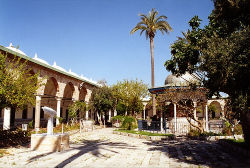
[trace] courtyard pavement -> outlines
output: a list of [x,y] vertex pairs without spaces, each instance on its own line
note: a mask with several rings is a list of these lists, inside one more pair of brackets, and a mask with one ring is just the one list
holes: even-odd
[[76,133],[70,136],[71,142],[70,149],[62,152],[47,153],[43,153],[36,151],[32,151],[27,147],[9,148],[8,151],[11,154],[0,158],[0,167],[167,167],[218,167],[250,167],[250,158],[247,158],[238,153],[230,152],[215,142],[191,140],[180,139],[168,141],[156,142],[114,134],[112,134],[113,130],[112,128],[107,128],[105,129],[98,129],[91,132],[80,133]]

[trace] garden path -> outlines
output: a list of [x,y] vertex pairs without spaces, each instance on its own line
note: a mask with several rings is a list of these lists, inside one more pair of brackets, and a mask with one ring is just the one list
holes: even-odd
[[175,167],[250,167],[250,158],[246,158],[237,153],[229,152],[217,143],[215,142],[191,140],[180,139],[168,141],[156,142],[114,134],[112,134],[113,128],[107,128],[105,129],[98,129],[91,132],[80,133],[76,133],[70,137],[71,140],[70,149],[62,152],[44,153],[36,151],[32,151],[26,147],[11,148],[7,150],[12,154],[0,158],[0,167]]

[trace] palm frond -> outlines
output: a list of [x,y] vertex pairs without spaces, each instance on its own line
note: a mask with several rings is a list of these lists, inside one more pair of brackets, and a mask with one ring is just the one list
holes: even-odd
[[150,37],[149,36],[154,38],[154,36],[158,29],[163,35],[165,31],[165,33],[170,33],[168,32],[173,30],[166,20],[167,18],[166,16],[162,15],[158,17],[157,18],[158,12],[153,8],[149,13],[148,15],[143,14],[139,14],[141,21],[131,30],[130,34],[132,34],[137,31],[140,30],[140,35],[142,35],[144,31],[145,33],[146,38]]

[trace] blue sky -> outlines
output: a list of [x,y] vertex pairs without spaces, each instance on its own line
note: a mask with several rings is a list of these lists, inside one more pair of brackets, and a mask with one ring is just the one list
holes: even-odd
[[186,31],[188,28],[188,21],[196,14],[203,20],[202,25],[206,25],[208,21],[207,17],[211,12],[213,8],[213,4],[211,0],[21,0],[14,0],[10,1],[4,0],[0,0],[0,45],[8,46],[11,41],[15,47],[19,44],[21,50],[32,58],[36,52],[39,58],[42,58],[52,65],[54,61],[60,66],[67,70],[71,69],[74,73],[80,74],[98,81],[104,79],[111,85],[124,79],[139,79],[150,85],[151,81],[150,55],[149,40],[146,40],[145,36],[140,36],[138,31],[134,35],[130,35],[131,29],[140,21],[138,14],[141,13],[147,14],[152,8],[158,9],[160,15],[166,15],[168,23],[172,26],[173,30],[170,34],[163,36],[159,31],[155,38],[155,85],[159,86],[163,85],[165,78],[170,73],[166,71],[164,65],[165,61],[171,58],[170,49],[170,45],[181,35],[181,31]]

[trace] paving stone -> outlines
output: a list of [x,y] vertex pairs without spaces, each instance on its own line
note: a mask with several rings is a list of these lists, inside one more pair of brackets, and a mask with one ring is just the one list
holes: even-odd
[[250,167],[250,158],[245,158],[239,154],[225,150],[224,148],[215,142],[192,140],[188,140],[184,138],[179,138],[175,140],[166,140],[157,142],[152,140],[140,139],[136,136],[125,136],[117,134],[113,134],[113,129],[109,128],[98,129],[91,132],[77,133],[70,136],[70,149],[61,152],[49,153],[45,153],[37,151],[33,151],[26,147],[9,148],[8,151],[10,155],[3,156],[0,160],[0,167],[162,167],[166,168],[179,167],[185,168],[202,167]]

